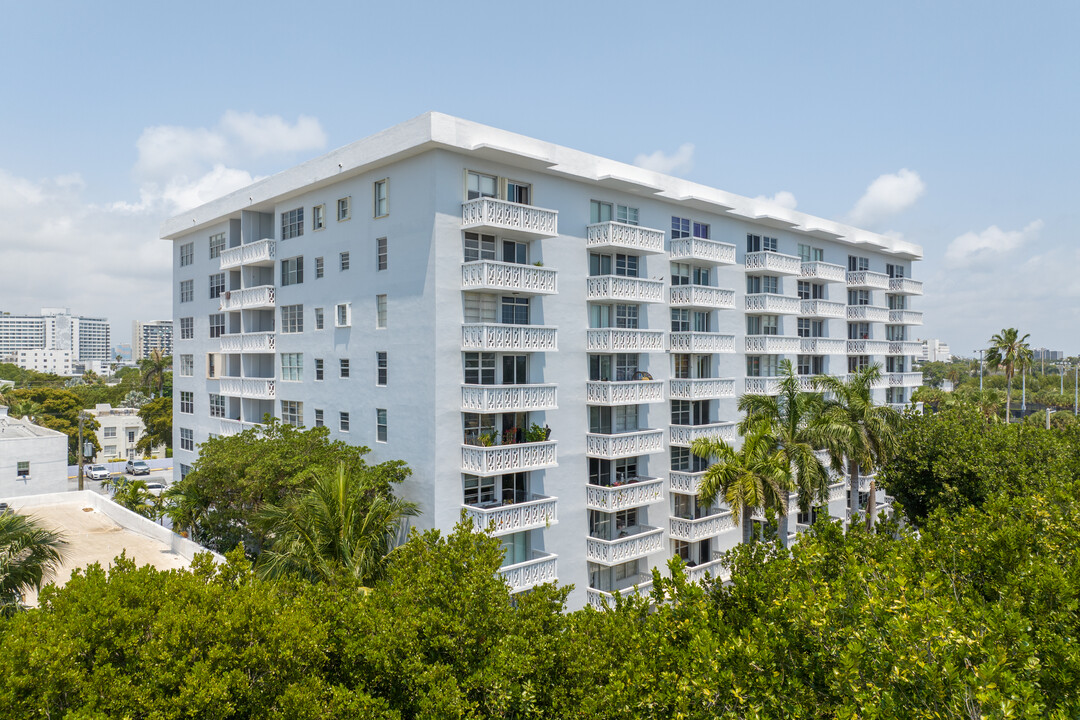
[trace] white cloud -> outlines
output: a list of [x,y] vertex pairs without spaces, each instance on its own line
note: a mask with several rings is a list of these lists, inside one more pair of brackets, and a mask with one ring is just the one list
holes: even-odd
[[872,182],[847,216],[847,221],[856,226],[872,228],[882,221],[899,213],[913,205],[925,193],[925,185],[917,172],[904,168],[893,174],[883,174]]
[[758,196],[754,199],[761,202],[774,205],[787,210],[794,210],[797,206],[797,200],[793,193],[786,191],[780,191],[771,197],[767,196]]
[[693,159],[695,147],[692,143],[683,143],[673,154],[669,155],[660,150],[654,152],[650,154],[640,154],[635,157],[634,164],[640,167],[666,174],[683,173],[689,172],[693,166]]
[[945,254],[946,263],[953,267],[984,267],[1037,237],[1043,226],[1042,220],[1035,220],[1021,230],[1005,231],[995,226],[991,226],[980,232],[968,232],[954,239],[949,245]]

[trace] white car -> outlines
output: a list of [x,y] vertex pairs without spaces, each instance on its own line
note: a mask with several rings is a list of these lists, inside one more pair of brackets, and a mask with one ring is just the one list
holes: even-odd
[[98,464],[96,465],[91,465],[84,469],[84,475],[92,480],[101,480],[108,479],[111,475],[110,471],[103,465]]
[[159,497],[167,487],[166,483],[159,481],[153,481],[146,483],[147,490],[152,494]]

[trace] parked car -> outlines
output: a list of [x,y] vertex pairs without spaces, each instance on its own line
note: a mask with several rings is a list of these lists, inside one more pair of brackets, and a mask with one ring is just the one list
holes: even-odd
[[128,460],[125,468],[125,472],[132,475],[149,475],[150,471],[150,466],[143,460]]
[[84,475],[92,480],[101,480],[108,479],[111,475],[110,471],[103,465],[98,464],[96,465],[91,465],[84,469]]
[[147,483],[146,486],[147,490],[152,494],[159,497],[167,487],[167,484],[161,481],[153,481]]

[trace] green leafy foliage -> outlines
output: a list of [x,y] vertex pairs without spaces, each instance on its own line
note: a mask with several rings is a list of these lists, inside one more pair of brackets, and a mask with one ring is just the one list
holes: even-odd
[[[23,403],[27,403],[27,413],[36,424],[64,433],[69,436],[68,451],[68,464],[76,464],[78,448],[78,417],[83,405],[78,395],[69,390],[49,387],[32,387],[8,391],[6,395],[13,404],[13,409],[18,409]],[[94,449],[94,453],[100,452],[101,448],[94,432],[99,427],[99,423],[87,414],[84,423],[84,442],[90,442]]]
[[136,449],[139,453],[149,454],[153,448],[163,445],[168,449],[172,448],[173,425],[172,420],[172,397],[166,396],[144,402],[139,408],[138,415],[143,422],[145,429],[137,444]]

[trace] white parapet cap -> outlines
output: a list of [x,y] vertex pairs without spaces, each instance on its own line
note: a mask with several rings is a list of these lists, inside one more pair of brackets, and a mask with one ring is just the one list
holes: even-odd
[[437,112],[430,112],[261,180],[246,187],[165,220],[161,228],[161,238],[170,240],[217,223],[227,217],[238,217],[242,210],[273,212],[276,206],[294,197],[430,150],[443,149],[552,175],[594,183],[615,191],[670,200],[687,208],[727,216],[813,238],[849,244],[911,260],[922,258],[922,249],[919,245],[782,207],[767,200],[745,197],[668,175]]

